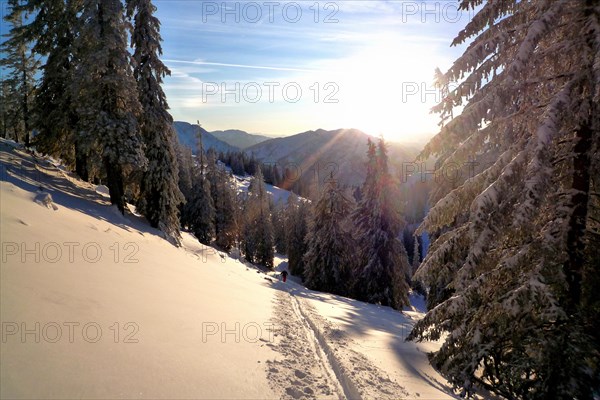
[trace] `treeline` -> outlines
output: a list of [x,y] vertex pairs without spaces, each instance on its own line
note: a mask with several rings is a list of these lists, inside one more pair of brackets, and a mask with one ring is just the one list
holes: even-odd
[[240,151],[219,152],[219,160],[229,166],[235,175],[241,176],[248,175],[254,175],[258,166],[261,168],[264,179],[267,184],[277,186],[285,190],[291,191],[304,198],[315,199],[318,197],[320,184],[315,178],[315,174],[310,171],[301,171],[299,167],[295,164],[281,165],[277,163],[262,162],[256,159],[253,154],[248,155],[246,152]]
[[274,267],[274,242],[275,238],[271,218],[273,203],[270,195],[267,191],[260,166],[257,164],[247,191],[239,190],[236,183],[237,178],[218,160],[219,156],[212,148],[205,152],[202,145],[200,136],[197,141],[198,147],[195,158],[189,148],[180,145],[178,153],[179,175],[179,187],[185,198],[185,202],[181,204],[181,226],[192,232],[201,243],[208,245],[214,245],[227,252],[238,248],[247,261],[270,268]]
[[178,209],[184,198],[178,186],[178,169],[176,153],[176,138],[165,95],[161,87],[164,77],[171,73],[160,60],[161,50],[160,21],[154,16],[155,8],[150,0],[51,0],[9,0],[6,21],[12,26],[1,49],[6,56],[0,63],[7,76],[2,81],[2,135],[35,147],[37,151],[60,158],[84,180],[107,184],[111,202],[123,213],[126,201],[134,202],[153,227],[160,228],[172,242],[179,239]]

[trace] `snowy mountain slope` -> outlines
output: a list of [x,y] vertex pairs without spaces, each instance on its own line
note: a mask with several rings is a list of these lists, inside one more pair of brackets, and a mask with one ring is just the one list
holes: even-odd
[[[353,129],[341,129],[330,131],[320,129],[285,137],[272,139],[247,148],[246,152],[267,163],[276,163],[283,167],[290,165],[294,170],[300,169],[301,173],[317,173],[327,179],[331,171],[343,184],[358,185],[364,180],[367,145],[367,139],[378,140],[359,130]],[[417,154],[413,149],[394,143],[388,143],[390,161],[392,165],[402,162],[411,162]]]
[[[283,284],[274,271],[267,274],[198,243],[191,235],[183,233],[183,248],[173,247],[139,217],[119,214],[108,203],[101,187],[81,182],[50,161],[34,157],[0,139],[0,209],[2,245],[0,272],[0,313],[2,321],[2,341],[0,345],[0,398],[192,398],[196,399],[241,398],[373,398],[448,399],[443,379],[428,366],[423,345],[408,344],[394,338],[421,313],[408,314],[308,290],[292,280]],[[381,347],[377,352],[360,349],[374,343]]]
[[251,134],[241,130],[231,129],[223,131],[222,130],[210,132],[213,136],[224,142],[228,143],[230,145],[238,148],[242,150],[265,141],[271,139],[270,137],[255,134]]
[[[265,379],[264,363],[275,356],[251,328],[260,327],[260,338],[268,340],[270,333],[267,329],[272,310],[272,291],[256,272],[229,258],[222,259],[212,248],[204,248],[188,235],[184,235],[185,248],[174,248],[142,221],[117,214],[92,187],[64,176],[62,172],[52,167],[37,167],[31,158],[18,153],[7,153],[2,148],[1,210],[2,262],[1,271],[1,315],[4,334],[14,327],[18,332],[6,336],[1,345],[0,398],[277,398]],[[40,184],[52,196],[56,211],[34,202]],[[35,331],[38,323],[38,334],[21,335],[26,328]],[[221,328],[234,331],[222,339]],[[59,340],[53,343],[58,335],[56,325],[62,330]],[[69,326],[73,329],[71,344]]]
[[192,149],[193,153],[195,154],[197,147],[196,137],[198,133],[201,133],[203,144],[205,150],[212,148],[218,152],[239,151],[239,148],[231,145],[219,139],[200,126],[181,121],[175,121],[174,126],[178,137],[179,143]]
[[[270,184],[265,184],[266,190],[271,196],[275,204],[280,202],[285,204],[292,192],[278,187]],[[235,176],[235,184],[238,190],[242,192],[247,192],[252,177],[245,177]]]

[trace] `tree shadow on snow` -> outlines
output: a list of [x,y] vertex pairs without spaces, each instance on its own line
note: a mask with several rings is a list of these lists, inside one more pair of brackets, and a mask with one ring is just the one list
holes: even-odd
[[[110,202],[96,192],[94,185],[82,181],[66,172],[56,167],[46,160],[35,156],[21,148],[16,148],[1,140],[0,145],[0,181],[5,181],[27,192],[37,195],[41,193],[49,193],[52,197],[52,202],[59,206],[80,212],[123,229],[130,232],[137,232],[143,237],[146,233],[162,237],[159,231],[149,226],[143,217],[139,217],[132,214],[121,215],[116,209],[111,207]],[[57,212],[61,212],[59,207]]]

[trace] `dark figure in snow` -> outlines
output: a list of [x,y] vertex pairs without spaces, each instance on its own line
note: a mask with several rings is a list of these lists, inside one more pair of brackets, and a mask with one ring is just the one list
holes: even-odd
[[288,273],[287,270],[285,270],[281,272],[282,280],[284,282],[286,282]]

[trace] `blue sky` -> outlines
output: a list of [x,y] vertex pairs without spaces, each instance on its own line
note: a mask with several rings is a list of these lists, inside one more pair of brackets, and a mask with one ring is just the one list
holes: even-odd
[[451,40],[467,23],[473,13],[457,11],[458,1],[239,1],[156,0],[157,14],[162,23],[164,61],[172,71],[172,76],[166,79],[165,88],[174,118],[194,123],[198,120],[208,130],[233,128],[270,135],[287,135],[314,129],[358,128],[372,135],[382,135],[391,141],[422,142],[436,133],[438,119],[428,111],[440,99],[431,86],[435,66],[445,70],[464,48],[450,48]]
[[[199,121],[207,130],[238,129],[274,136],[283,136],[316,129],[358,128],[374,136],[383,135],[387,140],[423,143],[437,132],[438,117],[428,112],[440,98],[432,86],[434,67],[446,70],[465,48],[450,48],[452,39],[472,17],[473,12],[457,11],[458,0],[384,1],[316,1],[235,1],[153,0],[162,24],[163,59],[173,74],[165,79],[164,87],[174,119],[195,123]],[[7,2],[1,1],[3,14]]]

